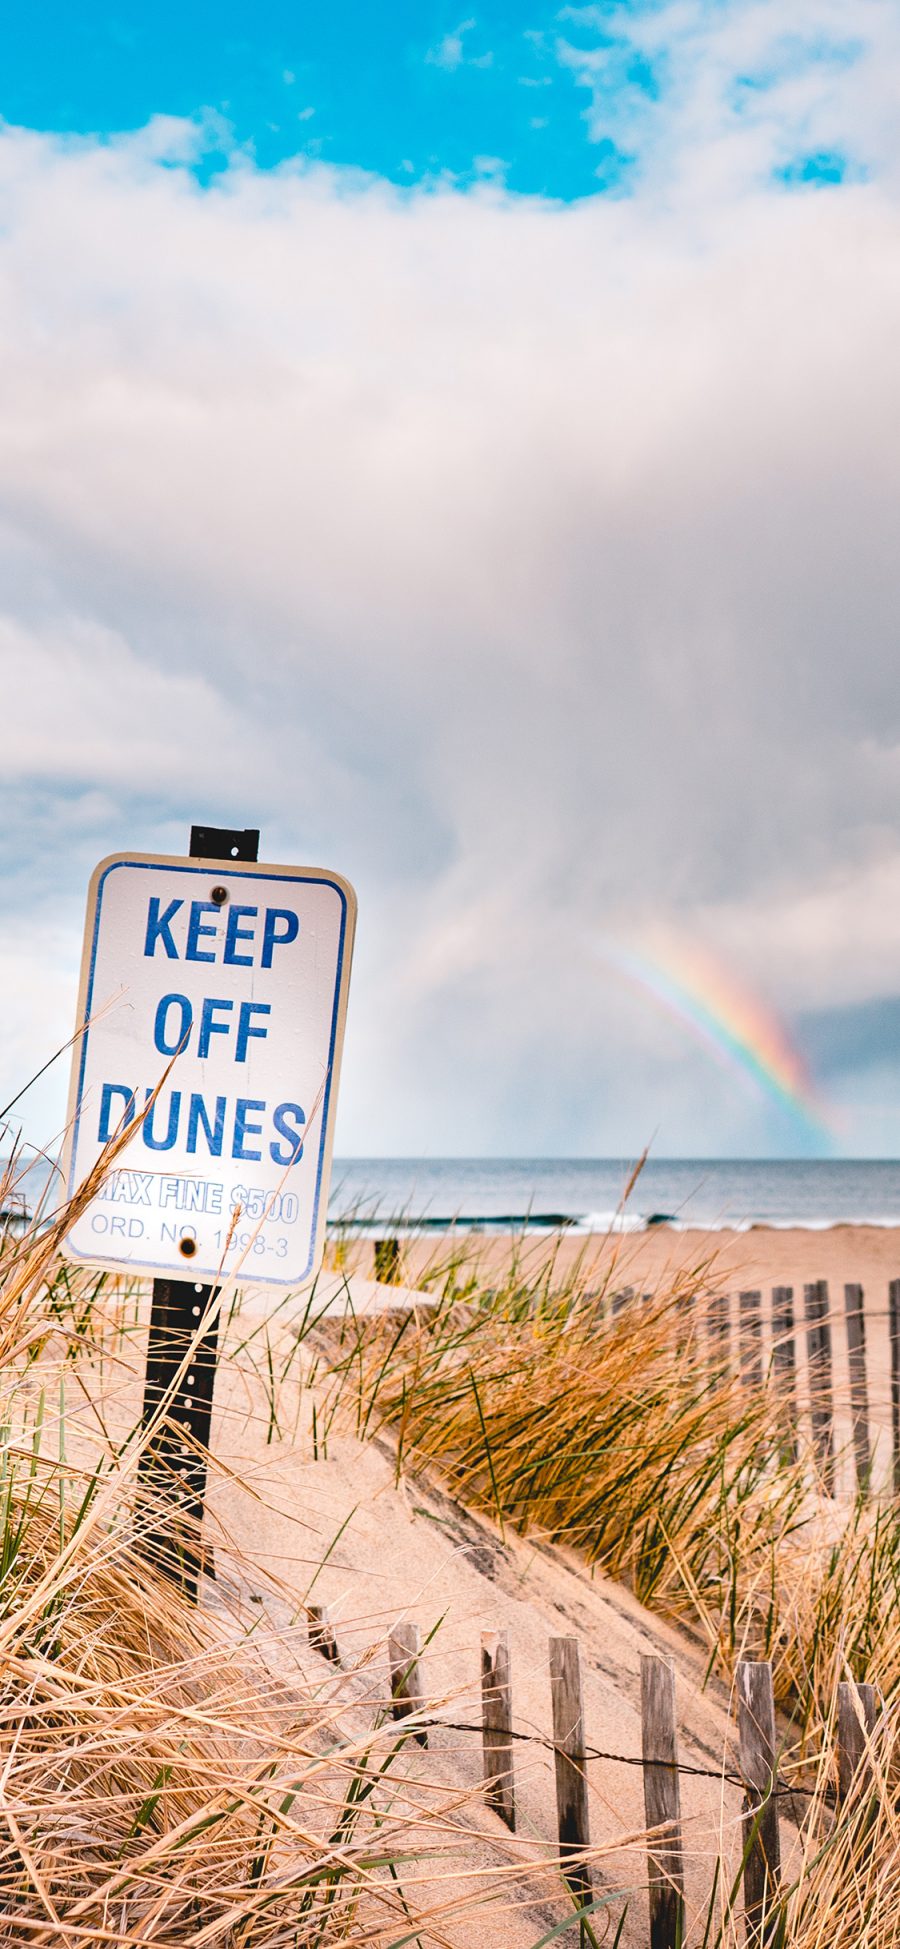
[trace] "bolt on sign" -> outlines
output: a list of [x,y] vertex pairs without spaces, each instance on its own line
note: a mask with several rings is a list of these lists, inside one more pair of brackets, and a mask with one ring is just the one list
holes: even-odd
[[83,1182],[111,1137],[134,1127],[98,1192],[68,1234],[64,1249],[70,1259],[93,1266],[215,1283],[233,1271],[252,1284],[297,1288],[313,1280],[321,1262],[338,1081],[356,911],[355,893],[345,879],[324,870],[122,853],[100,862],[89,889],[78,1019],[84,1026],[74,1052],[65,1167],[68,1196]]

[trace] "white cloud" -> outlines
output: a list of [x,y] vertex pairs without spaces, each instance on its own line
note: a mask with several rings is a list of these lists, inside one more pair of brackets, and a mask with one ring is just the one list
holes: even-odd
[[803,156],[833,154],[897,182],[900,160],[896,103],[900,77],[900,16],[892,0],[806,0],[639,0],[638,6],[570,6],[561,10],[557,57],[590,93],[589,126],[593,139],[612,139],[637,158],[646,185],[664,198],[694,196],[707,207],[714,194],[724,203]]
[[176,847],[191,817],[262,825],[268,856],[319,857],[359,880],[362,920],[340,1132],[343,1149],[629,1149],[662,1123],[661,1147],[745,1149],[788,1139],[603,977],[590,944],[659,912],[757,968],[770,934],[772,996],[797,1012],[832,1001],[872,994],[896,979],[895,934],[884,892],[900,871],[896,824],[900,722],[896,659],[900,223],[891,188],[877,181],[803,198],[749,191],[723,208],[715,173],[703,204],[694,179],[663,217],[657,193],[564,208],[508,196],[498,184],[401,192],[355,173],[295,167],[263,174],[244,156],[205,190],[186,165],[196,133],[159,126],[109,145],[0,133],[0,675],[6,699],[7,914],[18,948],[0,968],[0,1000],[17,1007],[22,1043],[2,1060],[20,1070],[69,1031],[60,988],[30,982],[52,932],[61,966],[73,961],[81,890],[92,858],[127,843]]
[[452,72],[462,65],[465,58],[464,40],[466,35],[472,32],[476,26],[476,21],[474,17],[462,21],[454,30],[447,34],[432,48],[428,51],[425,58],[429,64],[438,66]]
[[207,788],[213,770],[236,767],[243,753],[240,718],[204,675],[161,670],[138,660],[119,633],[71,619],[67,627],[27,628],[8,618],[0,618],[0,679],[4,700],[4,775],[7,783],[20,779],[67,788],[71,785],[129,787],[136,781],[153,780],[158,790],[167,791],[183,770],[186,743],[194,742],[197,789]]

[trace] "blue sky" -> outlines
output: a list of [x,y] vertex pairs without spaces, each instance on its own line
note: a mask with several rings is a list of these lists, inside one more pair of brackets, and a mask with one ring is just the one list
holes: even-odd
[[[359,887],[360,922],[337,1142],[346,1154],[629,1154],[655,1136],[660,1155],[792,1155],[808,1139],[772,1100],[750,1096],[603,962],[602,940],[648,953],[698,944],[779,1015],[808,1057],[848,1154],[900,1154],[900,695],[897,666],[900,368],[900,14],[895,1],[788,0],[657,0],[629,5],[294,10],[277,4],[95,7],[22,9],[5,25],[0,94],[0,686],[5,709],[0,809],[0,1101],[71,1034],[85,884],[98,858],[126,846],[179,853],[191,821],[261,826],[264,857],[338,867]],[[52,1140],[65,1113],[59,1066],[21,1106],[29,1133]]]
[[90,134],[139,128],[156,114],[209,122],[203,172],[209,175],[236,143],[266,168],[295,156],[365,169],[403,186],[446,175],[460,184],[501,179],[513,192],[568,200],[600,193],[627,194],[639,179],[667,124],[691,108],[697,63],[726,60],[721,107],[736,129],[764,124],[776,100],[774,152],[759,166],[783,187],[803,187],[859,174],[867,164],[845,147],[846,126],[838,109],[827,141],[803,87],[812,78],[827,99],[831,78],[857,63],[868,45],[847,17],[796,25],[769,4],[763,34],[732,34],[749,10],[737,0],[702,0],[687,9],[646,2],[576,6],[487,4],[467,12],[456,4],[290,5],[278,0],[138,4],[67,6],[16,9],[4,25],[0,112],[11,122],[32,128]]
[[[480,7],[476,19],[454,6],[426,4],[307,6],[260,0],[253,7],[230,0],[192,0],[192,4],[98,6],[91,0],[85,6],[20,9],[4,30],[2,109],[8,119],[29,126],[87,132],[140,127],[154,112],[189,117],[216,110],[264,166],[298,153],[378,172],[399,183],[448,170],[464,181],[501,163],[512,188],[567,198],[592,192],[599,160],[586,132],[587,100],[573,71],[560,64],[555,49],[562,32],[555,7]],[[577,44],[585,33],[573,20],[566,33]]]

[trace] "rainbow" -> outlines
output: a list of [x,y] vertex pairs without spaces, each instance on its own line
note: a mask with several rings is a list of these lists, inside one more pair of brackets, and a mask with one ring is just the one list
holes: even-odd
[[720,1065],[739,1075],[757,1094],[784,1109],[807,1138],[831,1141],[835,1121],[824,1105],[805,1061],[774,1011],[700,945],[670,944],[652,956],[618,944],[607,944],[607,958],[635,989],[649,995],[709,1049]]

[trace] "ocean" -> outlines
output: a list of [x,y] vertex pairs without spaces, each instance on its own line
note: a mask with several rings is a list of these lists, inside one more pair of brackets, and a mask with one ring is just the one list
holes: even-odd
[[[332,1222],[371,1236],[439,1228],[455,1221],[489,1231],[565,1228],[584,1233],[616,1231],[637,1232],[654,1226],[750,1229],[753,1225],[825,1229],[838,1224],[900,1225],[900,1161],[649,1160],[643,1168],[626,1203],[622,1202],[634,1162],[624,1159],[339,1158],[334,1160],[329,1215]],[[47,1180],[47,1166],[39,1160],[19,1185],[28,1205],[34,1207]]]
[[640,1231],[657,1224],[746,1230],[755,1225],[825,1229],[837,1224],[900,1225],[900,1162],[889,1160],[648,1160],[625,1204],[623,1198],[634,1163],[624,1159],[356,1159],[334,1159],[329,1217],[369,1234],[439,1227],[452,1220],[493,1231],[528,1225],[532,1229],[564,1226],[583,1232]]

